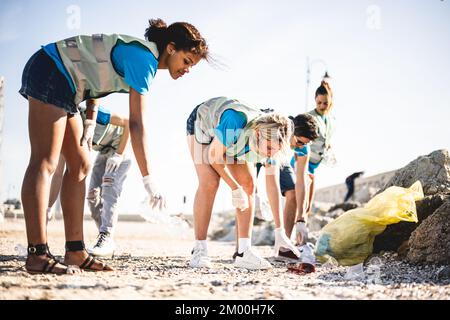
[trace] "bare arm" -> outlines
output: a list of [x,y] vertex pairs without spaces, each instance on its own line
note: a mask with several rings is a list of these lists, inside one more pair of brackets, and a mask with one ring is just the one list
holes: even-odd
[[217,137],[215,137],[212,142],[209,146],[208,153],[208,158],[212,167],[232,190],[236,190],[239,186],[239,185],[229,172],[225,164],[225,155],[226,149],[224,145],[219,141]]
[[96,120],[98,112],[99,100],[97,99],[90,99],[86,100],[86,119],[92,120]]
[[141,95],[136,91],[130,87],[129,103],[130,107],[129,129],[131,140],[132,147],[135,155],[138,166],[143,177],[147,176],[150,172],[149,155],[147,136],[146,127],[144,120],[146,106],[145,105],[145,96]]
[[273,165],[267,164],[265,168],[266,174],[266,190],[269,201],[271,208],[274,220],[275,226],[277,228],[283,227],[282,222],[283,224],[283,220],[281,217],[281,196],[279,182],[279,167]]
[[296,179],[295,190],[297,206],[297,211],[296,220],[304,219],[304,215],[307,204],[306,193],[306,182],[305,175],[307,170],[307,166],[309,161],[309,155],[307,156],[297,157],[299,156],[295,155],[296,167]]
[[128,118],[115,113],[111,114],[110,124],[117,126],[123,127],[123,132],[118,149],[117,148],[116,153],[122,155],[124,152],[128,144],[130,135],[129,125],[129,121]]

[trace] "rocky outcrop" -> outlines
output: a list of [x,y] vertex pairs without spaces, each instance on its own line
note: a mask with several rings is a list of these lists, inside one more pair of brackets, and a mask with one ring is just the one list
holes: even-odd
[[401,222],[387,226],[386,230],[375,238],[374,245],[374,253],[378,253],[381,251],[400,251],[405,252],[408,248],[408,241],[413,231],[427,218],[431,215],[443,204],[446,199],[450,198],[450,194],[445,195],[441,194],[436,194],[434,195],[428,196],[423,199],[416,202],[416,206],[418,219],[418,223],[405,222]]
[[[409,262],[422,263],[450,264],[450,232],[449,228],[450,218],[450,158],[447,150],[437,150],[428,155],[419,157],[403,168],[396,171],[380,174],[376,176],[361,179],[359,183],[360,191],[354,203],[341,203],[345,190],[345,185],[338,185],[318,190],[319,194],[316,198],[312,212],[308,218],[308,226],[310,233],[309,241],[315,243],[320,230],[332,220],[337,218],[346,211],[362,205],[373,196],[376,190],[383,191],[392,185],[408,188],[416,181],[420,181],[425,195],[424,199],[416,202],[418,223],[401,222],[387,226],[386,231],[375,237],[373,253],[378,253],[382,251],[397,251],[400,258],[407,258]],[[252,241],[255,245],[273,245],[273,222],[262,221],[254,227]],[[219,222],[220,229],[214,238],[226,241],[235,241],[235,235],[234,226],[228,218]],[[444,276],[448,273],[443,272]]]
[[407,255],[408,260],[413,263],[424,263],[443,264],[450,265],[450,198],[447,198],[445,202],[434,213],[424,220],[421,224],[412,234],[409,240],[409,251]]
[[432,195],[440,193],[446,193],[450,192],[450,158],[447,150],[437,150],[428,155],[420,157],[413,161],[403,168],[396,171],[394,175],[378,193],[380,193],[391,186],[408,187],[418,180],[421,181],[423,189],[425,195]]

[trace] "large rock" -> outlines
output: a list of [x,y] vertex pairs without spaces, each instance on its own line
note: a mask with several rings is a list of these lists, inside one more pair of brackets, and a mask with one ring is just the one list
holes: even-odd
[[386,190],[390,186],[396,186],[408,188],[417,180],[421,181],[424,193],[426,197],[422,200],[416,202],[418,219],[418,223],[401,222],[387,226],[386,230],[375,238],[374,247],[374,252],[377,253],[381,251],[400,251],[405,254],[408,250],[408,241],[412,233],[416,228],[448,199],[450,194],[450,158],[447,150],[437,150],[426,156],[422,156],[411,162],[403,168],[396,171],[394,175],[379,192]]
[[418,180],[421,181],[423,189],[425,195],[431,195],[439,193],[446,193],[450,191],[450,158],[447,150],[437,150],[426,156],[421,156],[403,168],[396,171],[394,175],[378,193],[380,193],[391,186],[408,187]]
[[412,233],[421,223],[438,209],[450,196],[450,194],[435,194],[437,195],[427,196],[422,200],[416,201],[416,205],[418,218],[418,223],[405,222],[401,222],[387,226],[386,231],[375,237],[373,253],[378,253],[381,251],[398,251],[403,244],[402,251],[407,250],[407,243]]
[[450,198],[447,198],[444,204],[437,209],[433,214],[423,221],[421,225],[413,232],[409,240],[409,244],[410,248],[406,258],[413,263],[426,263],[443,264],[450,265]]

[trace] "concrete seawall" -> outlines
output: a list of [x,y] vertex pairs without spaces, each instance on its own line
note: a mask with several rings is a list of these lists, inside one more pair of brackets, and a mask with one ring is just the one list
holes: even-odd
[[[392,178],[396,171],[395,170],[387,172],[368,177],[359,178],[355,180],[355,192],[352,200],[360,202],[366,202],[381,188]],[[334,185],[316,190],[315,201],[333,203],[342,203],[347,192],[347,188],[345,183]]]

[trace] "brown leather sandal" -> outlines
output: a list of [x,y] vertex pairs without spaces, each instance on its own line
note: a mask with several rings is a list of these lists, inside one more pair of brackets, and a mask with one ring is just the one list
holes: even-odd
[[[36,269],[30,268],[25,265],[26,271],[31,274],[55,274],[59,275],[68,273],[67,265],[57,260],[50,252],[47,244],[40,244],[36,245],[28,244],[28,255],[45,256],[49,258],[46,262],[42,268]],[[54,273],[54,269],[58,264],[65,267],[65,268],[59,271],[55,272]]]
[[[79,267],[81,269],[87,271],[114,271],[114,269],[99,260],[95,259],[92,255],[89,254],[88,256]],[[85,246],[83,241],[67,241],[66,244],[66,252],[81,251],[85,251]],[[100,269],[92,268],[92,267],[95,263],[99,263],[103,265],[104,266]]]

